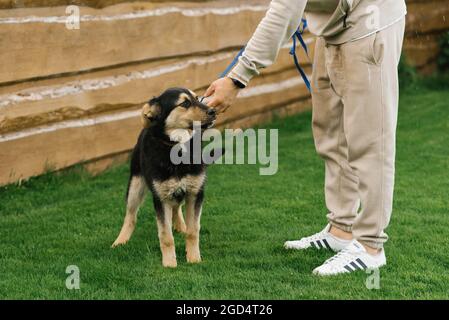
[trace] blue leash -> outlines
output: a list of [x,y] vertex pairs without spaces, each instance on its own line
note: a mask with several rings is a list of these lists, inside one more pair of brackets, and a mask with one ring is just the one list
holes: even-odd
[[239,52],[235,57],[231,63],[228,66],[223,73],[220,74],[219,78],[223,78],[224,77],[228,74],[238,61],[239,58],[243,53],[246,47],[246,44]]
[[299,72],[309,91],[310,93],[311,91],[311,85],[309,80],[306,74],[300,65],[296,53],[296,38],[299,41],[306,54],[310,62],[307,45],[304,40],[302,36],[302,35],[307,27],[307,20],[303,19],[302,18],[303,27],[298,29],[294,34],[292,37],[293,43],[292,47],[289,53],[293,56],[293,59],[297,69]]
[[[296,47],[297,41],[299,41],[307,56],[309,57],[307,44],[305,42],[302,35],[307,27],[307,20],[302,18],[302,29],[301,27],[294,33],[292,37],[293,43],[292,47],[289,53],[293,56],[293,59],[296,67],[299,72],[310,93],[311,91],[311,85],[309,80],[306,74],[300,65],[296,53]],[[238,61],[240,57],[243,53],[246,47],[245,45],[239,52],[228,66],[223,73],[221,73],[219,77],[222,78],[228,74]]]

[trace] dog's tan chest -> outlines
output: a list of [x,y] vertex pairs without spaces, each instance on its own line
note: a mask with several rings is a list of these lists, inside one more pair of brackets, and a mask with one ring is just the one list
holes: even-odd
[[168,180],[162,181],[154,181],[153,183],[154,189],[161,200],[165,200],[168,201],[176,199],[181,194],[197,194],[200,190],[204,183],[205,179],[205,174],[196,175],[188,175],[180,179],[172,178]]

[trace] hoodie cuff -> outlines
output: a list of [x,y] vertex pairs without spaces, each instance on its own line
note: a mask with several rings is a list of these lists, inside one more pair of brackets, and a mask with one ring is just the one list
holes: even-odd
[[255,76],[259,74],[260,73],[256,70],[252,68],[247,67],[244,62],[240,59],[239,60],[239,61],[235,66],[229,73],[227,76],[228,77],[232,78],[237,80],[246,86],[248,86],[249,81]]

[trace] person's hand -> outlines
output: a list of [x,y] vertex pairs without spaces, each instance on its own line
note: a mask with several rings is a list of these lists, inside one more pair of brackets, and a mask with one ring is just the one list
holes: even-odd
[[226,111],[229,106],[232,105],[236,98],[239,91],[239,89],[233,82],[230,78],[224,77],[213,82],[206,91],[204,95],[207,99],[207,105],[215,109],[217,114]]

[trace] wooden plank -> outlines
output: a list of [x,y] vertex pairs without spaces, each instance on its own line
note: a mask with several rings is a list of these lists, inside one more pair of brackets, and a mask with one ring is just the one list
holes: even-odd
[[406,28],[406,32],[407,36],[412,37],[419,35],[433,33],[440,33],[445,30],[449,29],[449,0],[428,0],[424,1],[409,2],[407,8],[408,10]]
[[[9,49],[0,51],[0,61],[10,61],[0,65],[0,82],[22,81],[30,78],[43,77],[74,72],[84,72],[89,70],[162,58],[180,56],[197,52],[210,52],[244,44],[249,38],[263,15],[267,4],[266,0],[251,0],[244,3],[230,0],[209,2],[205,4],[185,3],[172,4],[136,3],[124,3],[102,9],[82,8],[81,13],[83,18],[80,30],[68,30],[61,19],[50,19],[50,17],[65,17],[65,7],[21,9],[0,11],[0,47]],[[449,6],[445,6],[443,1],[409,2],[408,32],[411,36],[417,32],[421,34],[449,29],[449,19],[445,19],[449,13]],[[26,22],[25,17],[32,17],[36,22]],[[189,26],[190,31],[186,37],[185,26]],[[169,12],[174,8],[178,8],[181,12]],[[163,9],[168,10],[166,14],[159,15]]]
[[[158,0],[154,1],[148,0],[0,0],[0,9],[27,8],[44,7],[65,6],[72,5],[85,6],[95,8],[102,8],[113,5],[126,2],[130,3],[133,2],[175,2],[171,0]],[[212,0],[176,0],[176,2],[207,2]]]
[[440,34],[429,34],[413,37],[407,37],[404,42],[404,52],[407,58],[407,60],[410,64],[419,68],[423,67],[427,65],[435,62],[437,58],[440,51],[439,42]]
[[[219,53],[209,56],[197,56],[131,66],[91,73],[85,75],[69,77],[62,79],[51,79],[0,88],[0,134],[24,129],[49,123],[88,116],[99,113],[135,107],[169,87],[182,86],[195,90],[203,89],[209,85],[234,57],[236,51]],[[277,62],[272,66],[261,73],[265,74],[277,73],[295,66],[289,52],[289,48],[281,49]],[[298,50],[300,61],[308,62],[307,58],[302,51]],[[251,85],[263,82],[263,78],[256,78]],[[313,55],[313,41],[309,45]]]
[[140,129],[140,125],[137,118],[131,118],[118,121],[101,123],[94,126],[87,126],[75,128],[68,128],[45,133],[28,136],[22,139],[0,142],[0,184],[6,184],[43,173],[50,170],[57,170],[63,168],[104,155],[117,153],[129,150],[135,140]]
[[81,24],[79,30],[68,30],[65,24],[67,18],[64,7],[5,10],[0,10],[0,47],[8,50],[0,50],[0,61],[9,61],[0,65],[0,83],[18,81],[27,79],[76,72],[84,72],[89,70],[170,57],[175,57],[202,52],[215,52],[223,49],[242,46],[250,37],[266,10],[266,0],[250,0],[243,2],[234,0],[209,2],[205,4],[191,3],[164,4],[144,3],[137,4],[125,3],[101,9],[81,8]]
[[[138,114],[140,110],[136,110],[78,120],[73,120],[0,136],[0,185],[11,183],[22,179],[41,174],[49,170],[58,170],[82,162],[129,150],[134,144],[141,126]],[[277,108],[286,103],[290,103],[295,99],[300,100],[304,99],[304,85],[289,86],[288,82],[294,82],[299,77],[294,69],[282,73],[264,77],[262,85],[252,87],[252,91],[248,89],[227,114],[219,119],[219,123],[223,124],[234,116],[239,117],[253,115],[262,112],[266,112],[273,108]]]
[[130,154],[129,150],[118,154],[108,155],[104,157],[90,161],[84,164],[83,168],[92,175],[97,175],[101,173],[110,168],[126,163],[129,159]]
[[218,126],[221,128],[230,128],[235,129],[239,128],[243,129],[252,127],[257,125],[258,126],[271,122],[275,118],[283,118],[294,115],[298,113],[302,112],[311,108],[311,99],[305,99],[288,103],[283,105],[278,108],[273,108],[268,110],[253,114],[243,118]]

